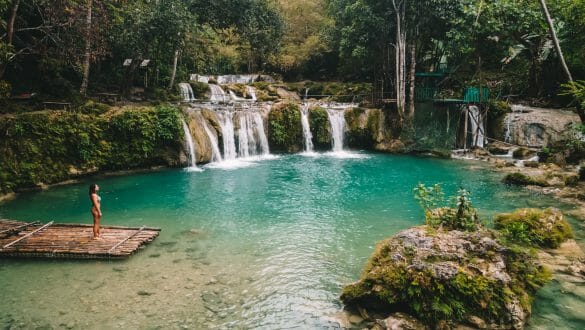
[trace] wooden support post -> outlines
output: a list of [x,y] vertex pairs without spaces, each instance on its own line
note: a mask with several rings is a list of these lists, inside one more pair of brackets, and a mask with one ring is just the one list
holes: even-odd
[[465,112],[464,131],[464,148],[463,148],[466,152],[467,148],[467,141],[468,127],[468,123],[469,109],[467,104],[465,107]]
[[108,254],[111,254],[113,250],[114,250],[122,244],[138,234],[139,233],[143,231],[143,230],[147,227],[143,226],[135,232],[124,239],[112,247],[108,252]]
[[42,230],[52,225],[53,223],[53,221],[52,221],[35,230],[16,240],[3,246],[3,249],[5,249],[25,239]]

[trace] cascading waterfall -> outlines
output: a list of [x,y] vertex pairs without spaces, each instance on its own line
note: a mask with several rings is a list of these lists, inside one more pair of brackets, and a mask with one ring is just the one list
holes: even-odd
[[474,105],[468,106],[470,125],[472,136],[472,141],[471,146],[483,148],[485,144],[485,124],[480,109]]
[[309,117],[308,119],[309,113],[309,104],[303,104],[301,107],[301,120],[303,132],[305,151],[305,152],[310,153],[314,151],[314,146],[312,142],[312,134],[310,130]]
[[255,111],[253,112],[240,112],[239,119],[240,126],[238,132],[238,143],[239,151],[238,153],[239,157],[246,157],[258,155],[269,155],[269,150],[268,141],[264,129],[263,119],[260,113]]
[[235,93],[235,92],[230,90],[229,92],[230,98],[233,101],[244,101],[245,99],[246,98],[238,97]]
[[179,83],[178,85],[180,89],[181,93],[185,102],[191,102],[196,100],[195,96],[194,98],[194,93],[192,87],[189,83]]
[[239,153],[238,153],[240,157],[250,157],[250,148],[252,151],[255,154],[256,143],[252,128],[249,122],[250,117],[243,113],[239,117],[240,127],[238,131]]
[[255,91],[254,87],[247,85],[246,88],[247,93],[251,98],[252,101],[255,102],[257,101],[256,91]]
[[196,163],[196,152],[194,144],[189,127],[186,122],[182,118],[182,123],[185,137],[186,145],[188,149],[189,158],[188,161],[189,168],[197,168]]
[[337,152],[343,151],[345,130],[346,130],[345,114],[345,110],[327,109],[329,119],[331,126],[332,147],[332,151]]
[[218,138],[212,131],[204,118],[202,118],[202,123],[205,131],[208,137],[212,147],[212,162],[221,162],[222,160],[221,152],[220,152],[218,144]]
[[232,160],[236,159],[237,154],[234,133],[233,112],[227,111],[218,111],[217,114],[222,132],[223,148],[224,153],[223,158],[225,160]]
[[224,90],[218,85],[214,84],[209,84],[211,91],[210,101],[215,102],[227,102],[228,99],[226,94]]

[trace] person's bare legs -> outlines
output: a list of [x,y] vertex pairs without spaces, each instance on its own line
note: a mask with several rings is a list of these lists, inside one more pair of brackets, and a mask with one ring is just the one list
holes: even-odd
[[93,221],[93,239],[97,239],[100,238],[100,221],[101,217],[97,211],[98,210],[92,209]]

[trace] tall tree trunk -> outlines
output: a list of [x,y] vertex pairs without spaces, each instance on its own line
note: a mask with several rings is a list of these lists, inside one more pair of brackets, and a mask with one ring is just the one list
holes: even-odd
[[409,117],[410,121],[414,121],[415,109],[415,88],[416,66],[416,46],[414,41],[412,41],[410,49],[410,63],[409,82],[410,86],[409,93]]
[[405,77],[406,67],[406,35],[404,25],[405,5],[404,0],[391,0],[395,10],[396,22],[396,91],[397,107],[401,120],[404,118],[406,93],[406,81]]
[[174,85],[176,76],[178,61],[179,54],[179,50],[176,50],[174,54],[174,56],[173,67],[171,77],[168,88],[169,90],[172,89],[173,85]]
[[80,88],[80,92],[82,95],[86,95],[88,87],[91,61],[91,41],[92,19],[92,14],[93,0],[88,0],[87,3],[86,29],[85,42],[86,42],[84,55],[83,66],[83,76],[82,83]]
[[[6,31],[6,35],[7,39],[6,42],[9,46],[13,44],[14,31],[14,27],[16,18],[20,3],[20,0],[15,0],[11,11],[10,17],[7,23]],[[4,76],[5,70],[6,72],[7,63],[3,63],[1,64],[0,65],[0,79]]]
[[572,76],[566,63],[561,49],[560,44],[555,31],[552,19],[548,10],[545,0],[539,0],[542,9],[546,20],[549,27],[550,33],[554,43],[556,51],[558,55],[565,75],[568,81],[572,83],[573,79]]

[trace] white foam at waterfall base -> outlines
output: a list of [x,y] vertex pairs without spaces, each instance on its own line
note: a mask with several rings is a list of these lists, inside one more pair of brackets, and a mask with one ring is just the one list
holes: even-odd
[[246,157],[242,158],[238,158],[230,160],[226,160],[218,162],[210,163],[204,166],[206,168],[211,169],[230,170],[234,170],[254,166],[258,165],[261,161],[274,160],[280,158],[278,155],[262,155]]
[[188,159],[188,167],[185,169],[188,171],[202,171],[201,169],[196,166],[196,152],[194,144],[189,127],[186,122],[182,118],[182,124],[184,132],[187,149],[189,158]]

